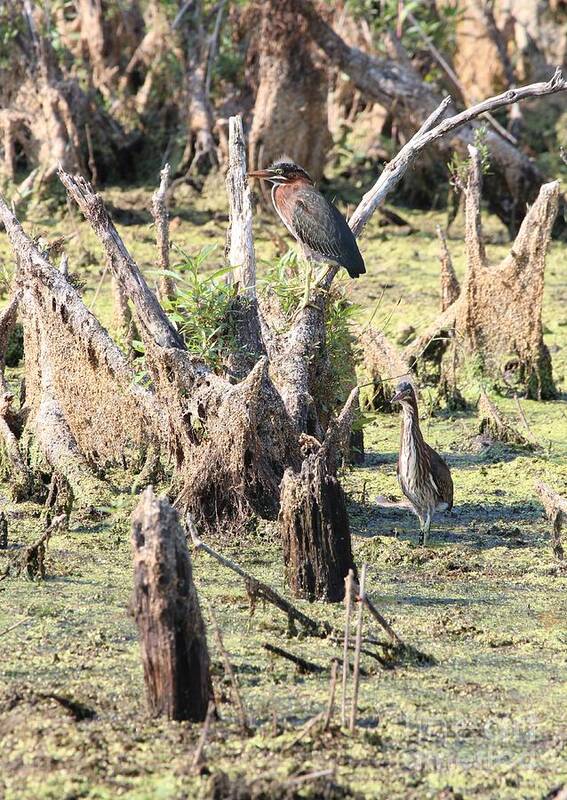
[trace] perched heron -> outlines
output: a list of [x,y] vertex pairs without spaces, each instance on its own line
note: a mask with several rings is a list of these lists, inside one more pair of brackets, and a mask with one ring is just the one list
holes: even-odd
[[420,544],[426,544],[431,524],[432,517],[435,511],[450,511],[453,505],[453,482],[449,468],[441,456],[425,442],[420,427],[417,400],[413,387],[409,382],[403,381],[397,385],[396,392],[391,401],[401,404],[402,417],[400,450],[397,471],[399,483],[403,493],[409,501],[420,522]]
[[356,278],[366,272],[364,262],[357,245],[356,240],[345,219],[333,204],[326,200],[316,188],[309,174],[301,167],[286,158],[275,162],[266,169],[249,172],[247,176],[266,180],[272,184],[271,197],[276,212],[292,236],[303,246],[306,256],[315,260],[336,264],[345,267],[352,278]]

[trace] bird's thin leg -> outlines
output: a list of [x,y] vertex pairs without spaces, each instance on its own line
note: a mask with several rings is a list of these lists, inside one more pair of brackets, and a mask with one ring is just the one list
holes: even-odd
[[420,544],[424,546],[427,544],[427,540],[429,535],[431,524],[431,513],[429,512],[420,527]]
[[327,264],[320,270],[313,285],[314,290],[319,287],[326,277],[332,266]]
[[302,300],[292,319],[295,320],[296,316],[303,310],[309,306],[318,310],[318,307],[311,302],[311,293],[313,273],[313,263],[304,250],[303,254],[308,268],[306,272],[305,284],[303,296]]

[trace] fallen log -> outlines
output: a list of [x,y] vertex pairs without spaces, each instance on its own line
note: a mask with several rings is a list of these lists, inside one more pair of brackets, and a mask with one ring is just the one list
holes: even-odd
[[558,560],[563,560],[564,556],[564,549],[561,540],[562,527],[567,523],[567,499],[555,491],[546,483],[539,481],[535,485],[536,490],[540,497],[548,520],[552,523],[551,536],[551,543],[554,554]]

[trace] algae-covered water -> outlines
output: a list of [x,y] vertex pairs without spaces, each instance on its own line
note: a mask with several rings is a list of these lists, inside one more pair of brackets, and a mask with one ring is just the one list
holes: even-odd
[[[405,641],[431,657],[426,663],[406,662],[387,670],[364,655],[356,734],[341,729],[338,712],[326,733],[315,726],[296,742],[302,726],[327,706],[330,660],[342,654],[339,644],[303,636],[290,637],[286,618],[272,606],[251,608],[242,580],[202,552],[192,557],[199,595],[214,607],[254,731],[249,737],[240,733],[236,709],[213,637],[209,637],[220,718],[211,728],[202,775],[190,769],[201,726],[153,720],[147,715],[136,630],[129,610],[132,576],[128,518],[136,498],[120,496],[109,517],[95,525],[73,520],[69,532],[55,534],[48,547],[45,581],[9,577],[0,583],[0,798],[33,800],[188,798],[201,797],[538,798],[542,800],[567,781],[567,629],[565,569],[554,559],[549,542],[550,527],[533,490],[538,478],[567,493],[567,275],[564,244],[552,243],[548,260],[544,319],[560,400],[521,403],[538,451],[478,443],[475,411],[430,415],[427,390],[422,397],[423,430],[428,441],[447,457],[455,483],[455,513],[435,523],[428,549],[417,546],[417,521],[405,510],[377,508],[376,495],[398,495],[395,472],[399,425],[397,415],[379,414],[365,427],[366,464],[346,471],[341,478],[348,493],[356,561],[369,564],[369,593],[377,606]],[[371,226],[361,243],[369,274],[348,288],[363,320],[375,312],[374,323],[394,339],[409,324],[419,332],[436,316],[439,304],[439,266],[435,226],[444,215],[402,211],[416,232]],[[66,233],[70,266],[88,282],[83,296],[112,330],[111,287],[95,239],[77,216],[32,206],[25,222],[26,231],[51,239]],[[220,188],[215,199],[178,198],[172,225],[172,240],[191,253],[205,244],[219,244],[206,268],[222,264],[226,219]],[[265,524],[230,541],[219,531],[215,546],[284,594],[282,554],[273,526]],[[148,190],[109,192],[125,240],[148,275],[154,258]],[[9,519],[9,548],[0,552],[0,571],[19,547],[36,539],[41,529],[38,506],[10,503],[0,487],[0,504]],[[260,256],[271,259],[280,227],[265,213],[256,220]],[[301,674],[293,664],[266,652],[265,643],[276,644],[325,668],[323,674]],[[498,222],[487,218],[488,255],[497,262],[510,247]],[[309,614],[343,627],[343,606],[299,603]],[[449,243],[458,273],[463,273],[462,222],[455,223]],[[497,398],[498,405],[519,423],[514,401]],[[369,635],[381,635],[370,618],[363,623]],[[3,235],[0,254],[7,265],[11,258]],[[473,383],[464,390],[471,404],[478,389]],[[234,781],[232,795],[219,773]]]

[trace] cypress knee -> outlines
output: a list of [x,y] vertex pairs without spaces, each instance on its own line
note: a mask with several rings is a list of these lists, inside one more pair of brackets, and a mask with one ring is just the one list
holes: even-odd
[[142,495],[133,515],[132,542],[134,561],[134,614],[139,633],[148,703],[152,714],[178,720],[201,721],[205,719],[212,692],[205,628],[192,575],[190,556],[177,514],[165,497],[155,498],[152,487],[148,487]]

